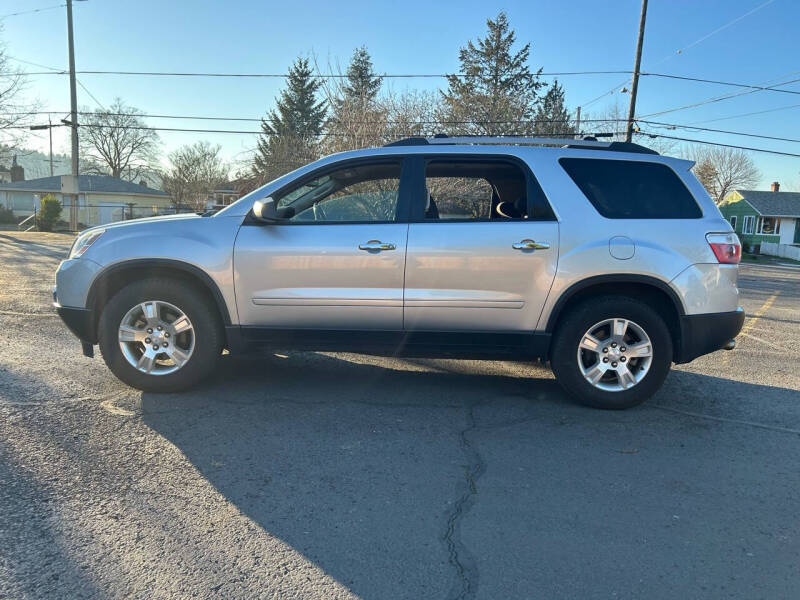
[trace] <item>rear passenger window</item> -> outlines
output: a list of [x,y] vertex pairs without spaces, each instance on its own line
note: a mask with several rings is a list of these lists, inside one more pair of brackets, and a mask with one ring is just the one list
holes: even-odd
[[563,158],[558,161],[599,213],[606,218],[615,219],[677,219],[700,218],[702,213],[692,195],[674,171],[665,165],[651,162],[599,159]]
[[[438,219],[442,220],[461,219],[489,219],[491,215],[493,189],[490,183],[484,178],[472,177],[446,177],[426,177],[426,187],[428,194],[426,202],[426,219]],[[431,210],[432,206],[436,206],[436,212]]]
[[425,173],[425,199],[424,220],[457,220],[462,221],[481,220],[503,221],[528,219],[529,215],[528,198],[528,182],[522,169],[515,164],[500,160],[433,160],[427,163]]

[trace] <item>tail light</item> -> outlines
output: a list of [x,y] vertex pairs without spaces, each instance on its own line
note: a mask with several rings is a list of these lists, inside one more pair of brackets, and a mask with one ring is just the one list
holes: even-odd
[[741,244],[738,237],[735,233],[708,233],[706,238],[719,263],[722,264],[738,264],[741,259]]

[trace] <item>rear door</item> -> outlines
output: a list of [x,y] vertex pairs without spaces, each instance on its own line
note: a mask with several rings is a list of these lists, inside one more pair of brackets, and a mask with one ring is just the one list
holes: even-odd
[[312,174],[273,195],[278,207],[294,212],[293,216],[273,225],[246,221],[238,233],[234,255],[237,306],[242,325],[286,329],[364,330],[401,330],[403,283],[408,223],[405,177],[402,158],[341,163]]
[[516,158],[499,158],[495,155],[467,157],[463,155],[428,155],[415,159],[415,182],[408,242],[404,307],[404,329],[412,331],[448,331],[521,332],[534,330],[554,278],[558,259],[558,224],[541,189],[527,166]]

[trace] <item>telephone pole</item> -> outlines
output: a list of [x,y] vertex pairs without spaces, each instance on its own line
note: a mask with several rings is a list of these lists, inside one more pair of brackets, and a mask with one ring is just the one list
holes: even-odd
[[637,43],[631,92],[626,131],[625,142],[632,142],[633,124],[634,120],[641,60],[648,0],[642,0],[642,4]]
[[78,230],[78,199],[79,151],[76,84],[72,6],[72,0],[66,0],[68,32],[69,66],[71,114],[70,120],[71,134],[71,174],[74,178],[70,211],[70,226],[73,231]]
[[53,126],[50,117],[48,117],[48,125],[34,125],[29,127],[30,130],[40,130],[49,129],[49,153],[50,174],[51,178],[54,174],[53,163],[52,134],[52,130]]

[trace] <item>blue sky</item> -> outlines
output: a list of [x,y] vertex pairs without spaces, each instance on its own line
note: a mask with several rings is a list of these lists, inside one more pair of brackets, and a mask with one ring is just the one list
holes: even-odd
[[[284,73],[297,56],[315,54],[322,64],[338,60],[345,66],[354,48],[366,43],[379,73],[442,73],[458,71],[458,47],[484,34],[486,19],[505,9],[521,43],[532,42],[531,67],[552,71],[631,69],[641,0],[549,1],[407,1],[403,2],[329,1],[260,2],[253,0],[220,2],[91,0],[74,4],[77,70],[129,70]],[[800,77],[800,63],[797,43],[800,3],[790,0],[702,0],[650,0],[641,70],[754,84],[772,83]],[[83,75],[78,78],[104,106],[118,96],[149,114],[260,117],[270,108],[283,83],[281,79],[174,78]],[[759,92],[655,118],[662,121],[800,139],[800,106],[758,115],[708,122],[712,119],[800,104],[800,97],[792,93]],[[63,69],[67,63],[65,8],[3,18],[3,36],[8,54],[20,59]],[[650,114],[737,90],[716,85],[642,77],[636,114]],[[255,136],[217,134],[161,133],[165,153],[201,138],[222,144],[226,159],[242,159],[255,144]],[[584,105],[626,78],[619,75],[562,76],[570,108]],[[69,110],[68,78],[61,76],[31,76],[26,95],[40,102],[43,110]],[[786,189],[800,189],[800,159],[753,153],[763,176],[761,187],[776,179]],[[682,131],[673,135],[800,153],[800,144],[709,133]],[[53,6],[58,0],[2,0],[0,14]],[[628,95],[613,92],[583,110],[600,116],[615,100],[627,107]],[[392,80],[393,89],[435,89],[444,83],[434,79]],[[152,125],[197,128],[205,127],[196,121],[150,119]],[[256,123],[210,122],[208,129],[254,129]],[[57,151],[69,148],[65,128],[55,136]],[[98,106],[79,86],[79,106]],[[755,12],[702,41],[704,36],[757,8]],[[38,149],[46,149],[46,136],[30,141]],[[800,91],[800,82],[782,88]],[[38,71],[38,67],[20,64],[27,71]]]

